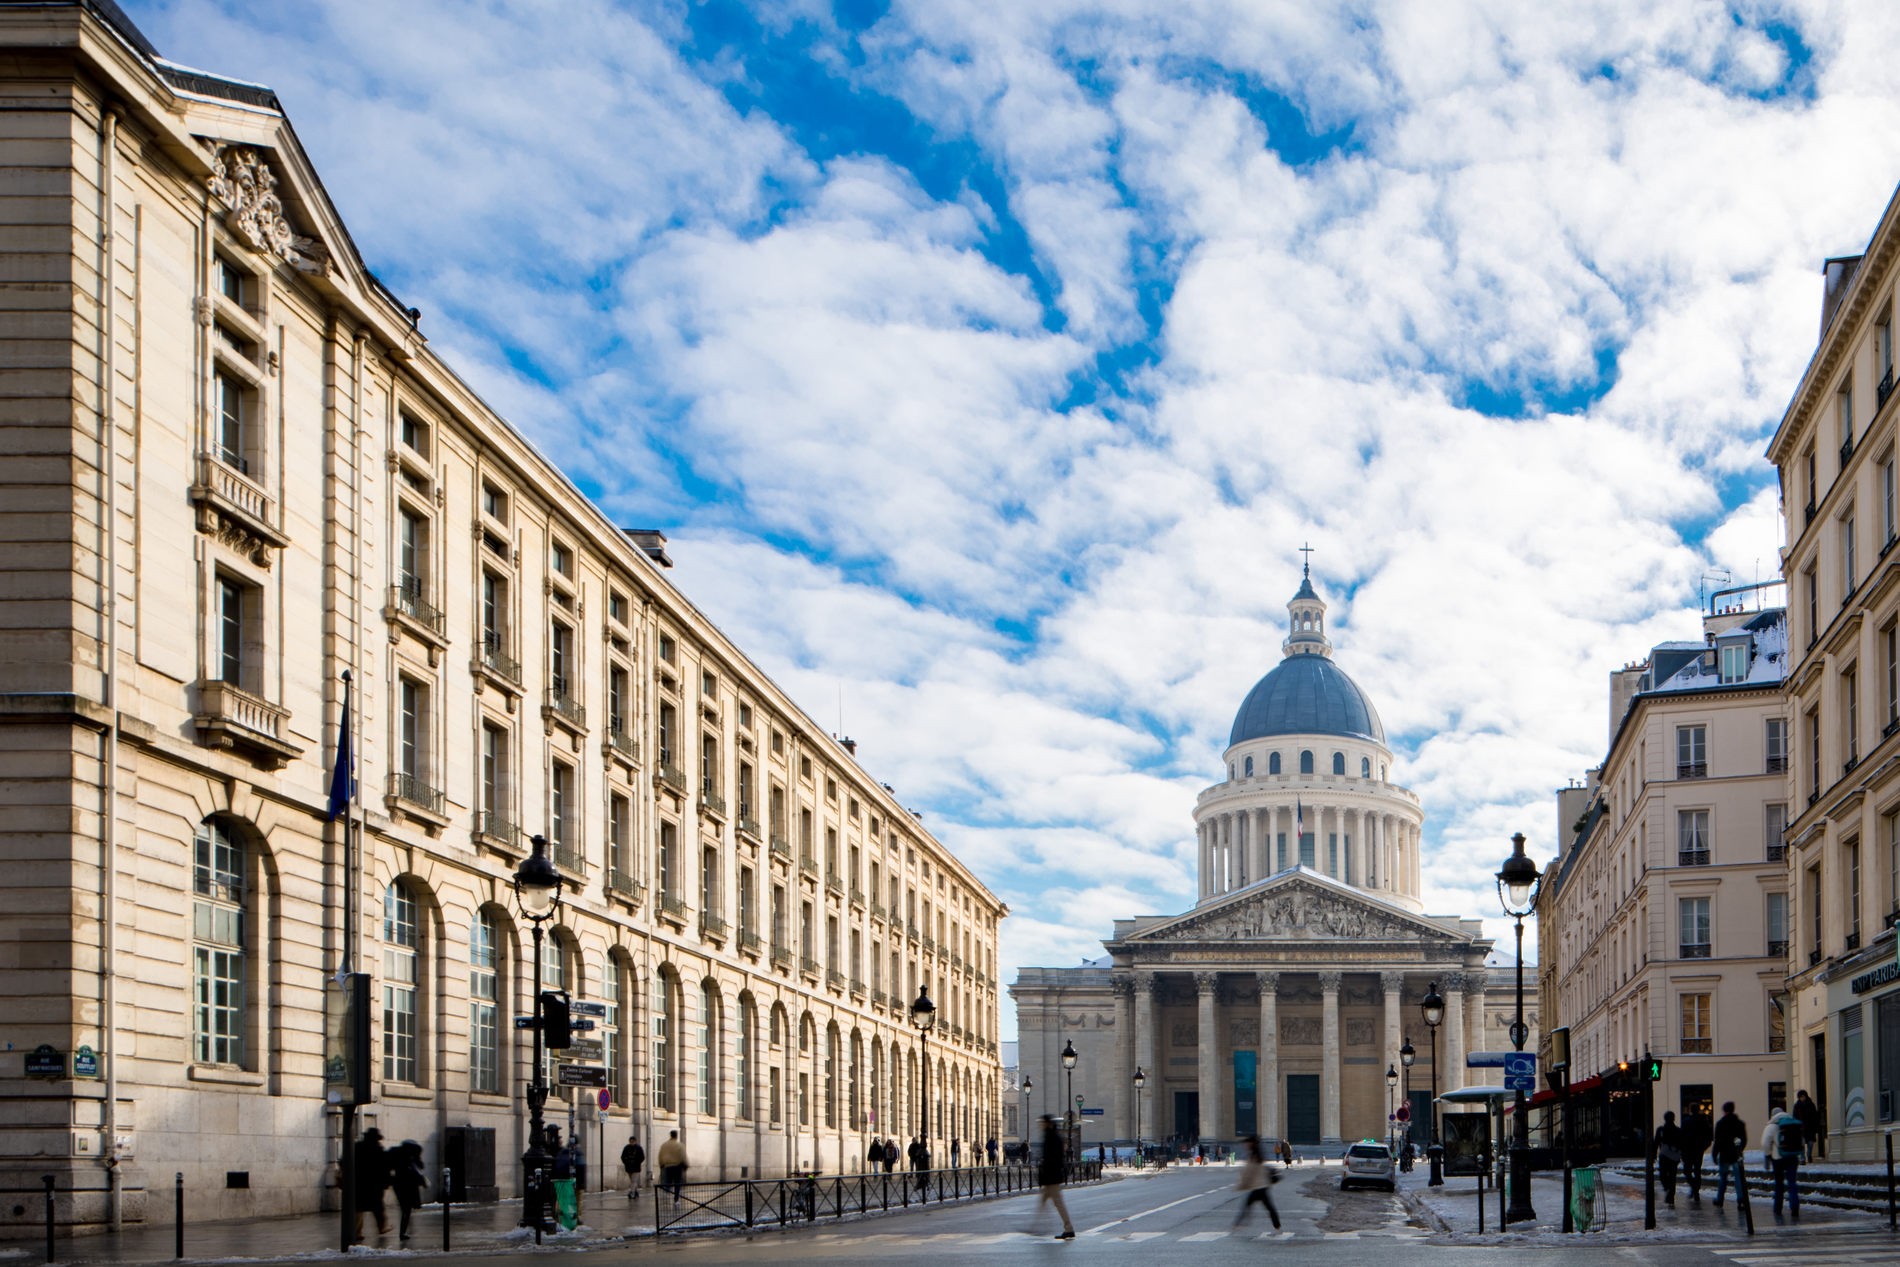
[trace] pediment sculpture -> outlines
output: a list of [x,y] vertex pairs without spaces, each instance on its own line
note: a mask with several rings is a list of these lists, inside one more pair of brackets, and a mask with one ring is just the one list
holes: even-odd
[[1146,934],[1160,940],[1184,940],[1233,941],[1312,938],[1355,940],[1392,938],[1409,939],[1432,935],[1430,928],[1341,894],[1333,894],[1308,885],[1294,884],[1202,916],[1191,916]]
[[229,208],[225,222],[228,229],[254,250],[280,257],[306,271],[322,271],[327,255],[319,241],[296,234],[285,214],[283,202],[277,191],[279,179],[261,152],[251,147],[220,145],[216,148],[208,190]]

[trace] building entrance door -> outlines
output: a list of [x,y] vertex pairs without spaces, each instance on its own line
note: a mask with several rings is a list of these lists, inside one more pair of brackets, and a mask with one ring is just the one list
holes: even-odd
[[1287,1139],[1294,1144],[1318,1144],[1320,1140],[1320,1077],[1316,1074],[1287,1074],[1286,1079]]
[[1189,1141],[1199,1140],[1200,1132],[1199,1109],[1199,1091],[1175,1091],[1174,1096],[1174,1134],[1181,1139]]

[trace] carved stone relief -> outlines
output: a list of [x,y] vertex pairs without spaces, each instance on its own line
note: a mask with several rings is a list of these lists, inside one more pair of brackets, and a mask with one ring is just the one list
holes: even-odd
[[277,192],[278,179],[261,153],[254,148],[219,145],[214,154],[212,174],[208,182],[209,192],[229,207],[225,223],[231,232],[255,250],[278,256],[307,271],[322,271],[327,265],[326,251],[317,240],[297,235],[285,216],[282,201]]
[[1280,1043],[1285,1046],[1317,1046],[1323,1041],[1320,1018],[1296,1016],[1287,1016],[1280,1019]]
[[1374,1041],[1374,1025],[1371,1020],[1361,1019],[1348,1019],[1345,1026],[1346,1041],[1349,1046],[1370,1046]]
[[1254,1047],[1258,1042],[1260,1029],[1258,1019],[1236,1019],[1229,1022],[1229,1037],[1230,1045],[1241,1048]]
[[1253,902],[1169,926],[1164,936],[1169,940],[1199,938],[1210,940],[1252,940],[1271,938],[1326,938],[1337,939],[1396,938],[1413,939],[1432,936],[1430,930],[1342,895],[1322,891],[1307,885],[1293,884]]
[[1174,1021],[1170,1027],[1171,1044],[1176,1047],[1194,1047],[1198,1045],[1198,1024],[1190,1021]]

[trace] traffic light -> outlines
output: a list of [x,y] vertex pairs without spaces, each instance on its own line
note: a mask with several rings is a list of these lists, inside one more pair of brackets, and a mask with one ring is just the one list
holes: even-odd
[[1658,1059],[1651,1057],[1645,1063],[1645,1075],[1648,1081],[1653,1082],[1659,1081],[1662,1076],[1662,1062]]
[[548,990],[541,993],[541,1019],[545,1046],[551,1050],[566,1049],[571,1045],[572,1037],[569,997],[565,991]]

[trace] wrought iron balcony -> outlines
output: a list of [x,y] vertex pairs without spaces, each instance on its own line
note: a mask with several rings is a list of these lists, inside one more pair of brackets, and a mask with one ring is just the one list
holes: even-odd
[[843,973],[831,968],[825,972],[827,986],[834,990],[842,991],[846,985],[846,979]]
[[826,888],[830,893],[842,896],[846,890],[843,880],[835,874],[826,878]]
[[709,782],[703,782],[700,790],[699,803],[702,811],[723,818],[726,813],[726,799],[718,793]]
[[1683,1054],[1706,1054],[1712,1052],[1712,1040],[1708,1038],[1685,1038],[1681,1039],[1681,1050]]
[[586,712],[583,705],[567,693],[567,682],[558,679],[550,684],[543,710],[544,715],[576,731],[583,731],[586,726]]
[[1677,779],[1698,779],[1707,777],[1707,762],[1678,762],[1676,775]]
[[403,773],[393,773],[388,777],[387,797],[432,816],[439,817],[443,814],[444,793],[416,775]]
[[477,811],[475,834],[508,850],[519,850],[520,830],[516,824],[499,812],[491,810]]
[[809,852],[800,854],[799,864],[801,872],[814,876],[818,874],[817,863]]
[[612,753],[619,756],[632,763],[637,763],[640,758],[640,744],[636,738],[618,726],[614,726],[609,729],[608,742]]
[[1710,851],[1706,848],[1698,849],[1680,849],[1678,855],[1678,865],[1686,867],[1693,866],[1707,866],[1710,862]]
[[855,884],[851,884],[850,889],[849,898],[850,902],[853,906],[862,907],[865,903],[865,895],[863,889]]
[[739,944],[741,951],[757,956],[762,953],[763,940],[757,933],[749,931],[742,931],[739,936]]
[[873,918],[884,920],[887,916],[887,912],[885,906],[874,897],[869,904],[870,912]]
[[664,755],[655,776],[660,783],[683,795],[687,787],[686,778],[682,770],[668,762]]
[[1889,365],[1878,382],[1876,389],[1876,411],[1883,406],[1893,390],[1895,381],[1895,371],[1893,366]]
[[1711,957],[1711,945],[1707,943],[1681,943],[1679,947],[1679,959],[1707,959]]
[[748,811],[748,807],[742,804],[735,821],[735,828],[738,833],[755,841],[761,837],[761,826],[757,819],[751,816]]
[[404,574],[389,590],[388,607],[391,618],[400,618],[413,624],[438,641],[446,640],[446,615],[428,600],[422,578]]
[[700,936],[723,942],[728,934],[728,924],[721,916],[710,912],[702,912],[699,919]]
[[819,974],[819,964],[815,959],[808,956],[800,956],[801,973],[816,980]]
[[565,841],[551,843],[551,849],[553,860],[558,868],[574,876],[583,876],[586,871],[586,863],[583,851],[577,844]]
[[476,664],[478,670],[492,675],[506,685],[519,691],[522,679],[520,663],[505,650],[499,633],[493,630],[484,632],[479,646]]
[[1845,935],[1845,949],[1849,952],[1857,951],[1861,945],[1861,934],[1857,931],[1851,931]]
[[659,902],[662,913],[684,921],[688,913],[688,909],[684,901],[676,894],[662,893]]
[[865,984],[863,981],[856,978],[852,978],[849,983],[850,994],[859,997],[864,997],[867,992]]
[[792,955],[789,949],[781,945],[773,944],[770,953],[770,958],[774,967],[789,970],[792,963]]
[[791,857],[791,850],[788,840],[782,835],[774,834],[770,841],[770,850],[772,854],[788,859]]
[[1767,956],[1786,959],[1789,948],[1789,942],[1785,939],[1771,940],[1767,943]]
[[1773,862],[1784,861],[1786,853],[1786,845],[1780,841],[1769,844],[1766,848],[1766,860]]
[[610,892],[628,899],[637,905],[645,898],[645,886],[636,880],[628,873],[618,868],[611,868],[608,875],[607,886]]
[[1785,773],[1788,768],[1788,759],[1785,755],[1771,755],[1766,759],[1766,773]]

